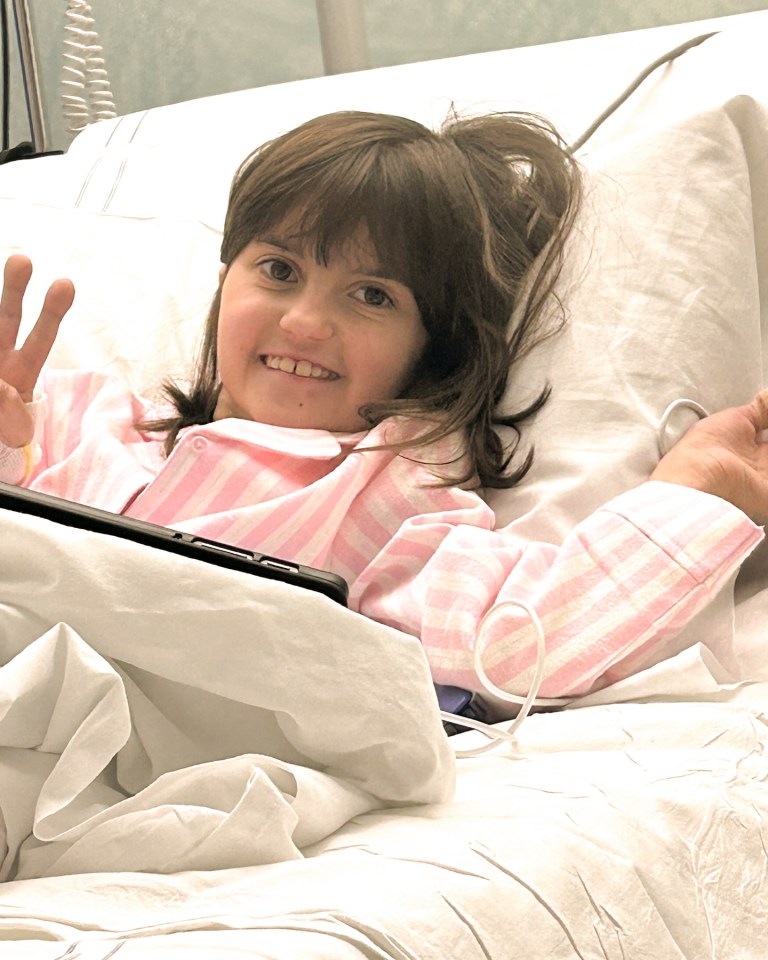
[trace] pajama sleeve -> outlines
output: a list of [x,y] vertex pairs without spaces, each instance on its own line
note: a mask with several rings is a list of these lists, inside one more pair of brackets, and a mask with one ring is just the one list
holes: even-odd
[[20,485],[31,470],[31,466],[28,448],[20,448],[8,447],[0,442],[0,481],[11,484]]
[[[597,681],[613,681],[632,672],[630,662],[648,651],[658,651],[711,600],[762,538],[762,531],[739,510],[718,497],[668,483],[651,481],[618,496],[575,527],[560,545],[524,541],[507,530],[492,530],[493,514],[468,500],[454,511],[411,518],[354,585],[360,611],[421,638],[436,681],[482,692],[483,686],[472,665],[472,649],[483,615],[504,599],[521,600],[535,608],[544,628],[546,658],[541,697],[577,696],[587,692]],[[525,612],[510,605],[488,619],[483,638],[483,665],[491,681],[508,692],[525,696],[531,683],[537,648],[535,633]]]
[[32,474],[41,457],[41,449],[40,444],[42,428],[44,401],[38,400],[26,405],[35,420],[35,434],[33,440],[22,448],[11,447],[0,442],[0,481],[16,485],[22,485]]
[[0,480],[29,487],[58,497],[119,511],[134,491],[153,476],[154,464],[148,465],[145,461],[157,444],[149,444],[134,424],[147,416],[150,408],[115,377],[97,372],[71,370],[45,370],[38,384],[33,411],[35,418],[35,437],[31,446],[18,450],[0,447]]

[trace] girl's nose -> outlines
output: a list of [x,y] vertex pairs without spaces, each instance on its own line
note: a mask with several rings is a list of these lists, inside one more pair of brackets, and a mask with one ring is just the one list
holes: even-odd
[[280,320],[280,328],[298,339],[323,340],[329,339],[333,335],[334,329],[330,306],[323,296],[314,295],[306,290],[293,296]]

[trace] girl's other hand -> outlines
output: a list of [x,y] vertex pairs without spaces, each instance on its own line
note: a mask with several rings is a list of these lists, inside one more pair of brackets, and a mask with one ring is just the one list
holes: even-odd
[[768,443],[762,437],[762,432],[768,429],[768,390],[763,390],[750,404],[725,410],[699,421],[684,436],[661,460],[651,476],[651,480],[661,480],[691,487],[720,497],[736,506],[758,523],[768,522]]
[[61,322],[74,301],[74,286],[70,280],[57,280],[48,289],[41,312],[34,326],[21,347],[16,346],[22,315],[22,304],[32,273],[32,262],[24,255],[13,255],[6,261],[0,307],[0,440],[9,446],[20,447],[31,441],[33,433],[33,421],[25,405],[32,400],[35,384],[53,345]]

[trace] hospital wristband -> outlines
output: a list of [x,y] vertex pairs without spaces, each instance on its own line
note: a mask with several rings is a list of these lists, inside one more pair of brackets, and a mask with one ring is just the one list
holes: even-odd
[[26,482],[32,474],[34,468],[41,458],[41,451],[39,445],[31,441],[20,450],[24,456],[24,473],[22,479],[22,483]]
[[0,446],[0,480],[15,484],[23,484],[28,480],[41,457],[42,452],[40,446],[33,441],[20,448]]

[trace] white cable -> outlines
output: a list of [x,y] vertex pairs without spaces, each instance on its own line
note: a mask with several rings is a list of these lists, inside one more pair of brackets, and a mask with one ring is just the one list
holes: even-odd
[[[528,715],[532,706],[562,706],[572,701],[567,698],[536,698],[544,676],[546,649],[544,628],[536,611],[527,602],[516,600],[505,600],[489,609],[480,622],[473,652],[473,667],[486,691],[502,701],[521,705],[521,709],[508,727],[493,726],[462,716],[440,711],[441,718],[457,725],[477,729],[491,739],[490,743],[474,749],[455,751],[458,759],[478,756],[498,747],[503,742],[516,743],[515,733]],[[537,649],[534,676],[527,696],[523,698],[506,692],[493,683],[487,675],[482,663],[482,658],[487,642],[484,638],[486,628],[490,620],[511,605],[524,611],[534,628]]]
[[61,82],[63,110],[69,134],[76,135],[92,122],[115,117],[116,112],[104,60],[89,3],[84,0],[68,0],[65,15],[63,66]]
[[709,416],[707,410],[700,404],[696,401],[685,398],[680,398],[669,404],[662,415],[657,436],[657,444],[659,455],[662,458],[670,450],[673,445],[668,442],[667,433],[670,420],[675,411],[679,408],[684,408],[689,409],[697,414],[701,420]]

